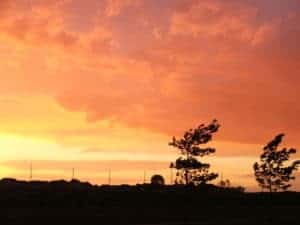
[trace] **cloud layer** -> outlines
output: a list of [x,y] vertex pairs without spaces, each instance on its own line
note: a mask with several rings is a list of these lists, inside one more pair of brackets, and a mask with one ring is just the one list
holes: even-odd
[[[43,1],[39,0],[25,1],[3,0],[0,4],[1,19],[0,24],[0,55],[3,60],[0,67],[1,84],[0,89],[1,95],[22,101],[29,96],[42,96],[53,99],[68,112],[85,113],[87,123],[77,130],[77,137],[82,132],[91,129],[89,124],[104,121],[131,129],[141,129],[167,136],[179,135],[186,129],[214,118],[218,118],[223,126],[217,140],[255,144],[263,143],[279,132],[286,132],[291,143],[300,146],[300,123],[299,119],[300,107],[297,101],[300,96],[298,89],[300,66],[300,56],[299,1],[293,0],[284,1],[274,0],[255,1],[221,0],[146,1],[126,0],[88,1],[84,3],[78,0]],[[65,139],[75,137],[66,124],[61,122],[65,129]],[[44,104],[36,104],[30,108],[39,108]],[[31,118],[27,117],[22,120],[34,120],[34,113]]]

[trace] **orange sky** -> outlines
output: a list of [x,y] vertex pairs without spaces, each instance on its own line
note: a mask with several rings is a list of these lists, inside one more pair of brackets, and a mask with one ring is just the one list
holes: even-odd
[[[0,177],[12,176],[27,179],[29,161],[33,160],[36,179],[70,178],[72,166],[77,168],[79,178],[96,183],[107,183],[107,167],[113,170],[113,183],[131,183],[142,182],[145,169],[148,176],[154,173],[163,173],[168,181],[170,173],[167,167],[169,162],[177,156],[175,150],[167,145],[173,135],[179,136],[187,129],[216,118],[220,121],[222,127],[211,145],[217,148],[215,156],[208,159],[212,164],[212,170],[223,173],[223,177],[231,179],[234,184],[247,186],[248,190],[256,190],[253,176],[252,165],[257,158],[262,146],[278,133],[283,132],[287,134],[284,144],[300,149],[300,103],[298,105],[300,76],[300,2],[296,0],[152,0],[0,0],[0,78]],[[300,181],[293,187],[300,191]]]

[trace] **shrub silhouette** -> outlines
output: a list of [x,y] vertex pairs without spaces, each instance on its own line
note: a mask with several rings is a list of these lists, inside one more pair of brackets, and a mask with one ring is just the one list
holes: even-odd
[[219,186],[223,188],[229,188],[231,185],[231,183],[229,179],[223,180],[223,179],[219,182]]
[[165,184],[165,181],[162,175],[155,174],[157,175],[153,175],[151,178],[151,184],[154,185],[158,185],[160,186]]
[[196,185],[206,183],[218,177],[218,174],[214,173],[209,173],[210,164],[201,162],[195,157],[202,157],[211,154],[215,152],[215,148],[205,147],[202,148],[198,145],[206,144],[212,139],[212,135],[217,132],[220,126],[217,120],[213,120],[210,124],[206,125],[202,124],[195,129],[191,129],[185,132],[183,138],[179,139],[173,138],[172,142],[168,144],[179,149],[182,156],[177,159],[175,163],[171,163],[170,167],[177,169],[176,179],[175,183],[186,184],[192,184]]
[[260,163],[256,162],[253,167],[255,176],[258,183],[263,189],[267,189],[271,192],[282,190],[287,190],[291,185],[289,182],[294,179],[293,173],[297,168],[300,163],[300,161],[293,161],[290,165],[286,166],[284,165],[286,161],[288,161],[291,155],[296,153],[296,149],[292,148],[289,149],[285,148],[278,150],[278,147],[282,141],[284,134],[279,134],[263,148],[263,152],[260,157]]

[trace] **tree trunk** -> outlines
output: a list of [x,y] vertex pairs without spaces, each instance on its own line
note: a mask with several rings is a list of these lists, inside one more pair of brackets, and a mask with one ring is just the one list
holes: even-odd
[[[189,185],[189,181],[190,183],[189,178],[189,170],[187,169],[185,169],[185,173],[184,173],[186,185]],[[186,159],[188,160],[190,156],[189,152],[187,151],[186,155]]]
[[187,186],[189,183],[189,176],[188,175],[189,171],[186,169],[184,173],[185,181]]
[[269,183],[269,192],[272,193],[272,179],[270,177],[268,181]]

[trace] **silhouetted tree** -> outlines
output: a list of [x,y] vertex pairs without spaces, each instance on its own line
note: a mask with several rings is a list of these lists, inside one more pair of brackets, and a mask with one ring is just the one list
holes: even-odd
[[179,149],[182,156],[177,159],[174,163],[171,163],[170,167],[177,169],[176,179],[176,183],[187,184],[192,184],[196,185],[208,182],[218,177],[218,174],[209,172],[210,164],[201,162],[195,157],[202,157],[211,154],[215,152],[215,148],[205,147],[200,147],[200,145],[207,144],[212,138],[213,133],[217,132],[220,126],[217,120],[213,120],[210,124],[206,125],[202,124],[195,129],[191,129],[185,132],[183,138],[179,139],[173,138],[172,142],[168,144]]
[[153,175],[151,178],[151,184],[154,185],[164,185],[165,183],[165,181],[162,175],[161,175],[155,174],[157,175]]
[[295,154],[297,149],[291,148],[284,148],[279,151],[278,147],[282,141],[284,134],[279,134],[263,148],[263,152],[260,157],[260,163],[256,162],[253,167],[256,179],[258,183],[263,189],[267,189],[271,192],[280,190],[284,190],[288,189],[291,185],[289,182],[294,179],[293,173],[297,168],[300,163],[300,160],[292,162],[290,165],[285,166],[285,162],[289,160],[291,154]]

